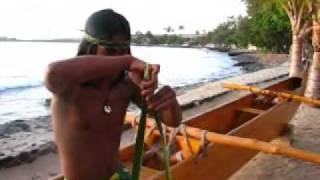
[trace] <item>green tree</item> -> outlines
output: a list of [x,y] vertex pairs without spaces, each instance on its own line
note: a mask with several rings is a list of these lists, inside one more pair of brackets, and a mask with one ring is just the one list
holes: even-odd
[[167,33],[169,33],[174,32],[174,29],[170,26],[163,28]]
[[251,31],[250,20],[248,17],[244,17],[240,16],[237,19],[237,23],[235,32],[233,36],[235,43],[237,47],[246,48],[247,48],[250,43],[250,34],[252,34]]
[[182,25],[179,25],[178,28],[178,30],[182,31],[183,30],[186,28]]
[[137,31],[134,35],[132,40],[134,43],[141,44],[144,42],[145,42],[145,38],[143,33],[141,31]]
[[215,28],[212,32],[208,33],[209,38],[213,44],[217,45],[221,47],[232,47],[230,46],[236,44],[234,37],[234,36],[236,28],[236,22],[234,17],[230,17],[227,22],[222,23]]
[[280,4],[276,3],[272,0],[243,0],[247,5],[247,10],[250,27],[250,33],[249,38],[250,36],[249,43],[261,48],[269,51],[282,52],[288,52],[290,47],[291,37],[290,23],[285,12],[281,7]]
[[311,24],[311,20],[308,7],[308,1],[304,0],[274,0],[280,4],[287,14],[290,20],[292,33],[291,59],[290,72],[290,76],[293,77],[300,77],[303,70],[302,59],[302,54],[304,47],[304,39],[307,33],[307,29]]

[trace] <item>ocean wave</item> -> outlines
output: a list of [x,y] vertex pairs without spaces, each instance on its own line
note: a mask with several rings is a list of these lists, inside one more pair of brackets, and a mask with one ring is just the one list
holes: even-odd
[[21,90],[29,88],[39,87],[43,85],[43,81],[38,79],[27,77],[15,76],[11,76],[13,77],[0,77],[0,93],[7,92],[5,91]]

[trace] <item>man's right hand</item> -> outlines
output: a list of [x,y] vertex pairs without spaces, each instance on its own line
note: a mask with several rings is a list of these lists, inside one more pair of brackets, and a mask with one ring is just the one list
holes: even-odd
[[[146,62],[136,59],[134,59],[131,63],[129,69],[130,72],[135,72],[139,74],[143,77],[144,71],[146,66]],[[156,75],[159,73],[160,69],[160,65],[156,64],[149,64],[150,69],[149,70],[151,74],[151,76]]]
[[132,81],[141,89],[141,95],[147,100],[151,99],[150,98],[154,93],[158,86],[158,74],[160,70],[160,66],[157,64],[150,64],[149,68],[150,78],[149,80],[143,80],[144,72],[144,71],[146,67],[146,63],[142,61],[138,60],[133,60],[130,66],[129,71],[129,76]]

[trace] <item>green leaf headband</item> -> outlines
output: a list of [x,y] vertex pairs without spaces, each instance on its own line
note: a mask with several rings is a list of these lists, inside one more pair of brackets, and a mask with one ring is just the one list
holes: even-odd
[[114,43],[107,40],[105,40],[99,39],[93,36],[86,32],[84,32],[84,39],[85,39],[89,42],[93,44],[99,45],[107,48],[120,49],[129,49],[130,47],[130,42],[128,41],[126,41],[122,43]]

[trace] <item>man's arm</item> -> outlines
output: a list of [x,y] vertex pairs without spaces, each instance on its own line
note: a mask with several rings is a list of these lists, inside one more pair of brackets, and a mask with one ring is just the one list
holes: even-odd
[[124,70],[134,70],[143,72],[144,67],[144,63],[138,60],[132,56],[96,56],[91,55],[87,56],[80,56],[66,60],[54,62],[49,65],[48,68],[45,79],[45,84],[48,89],[52,92],[56,94],[63,93],[82,83],[95,79],[102,77],[110,77],[115,74],[119,73]]

